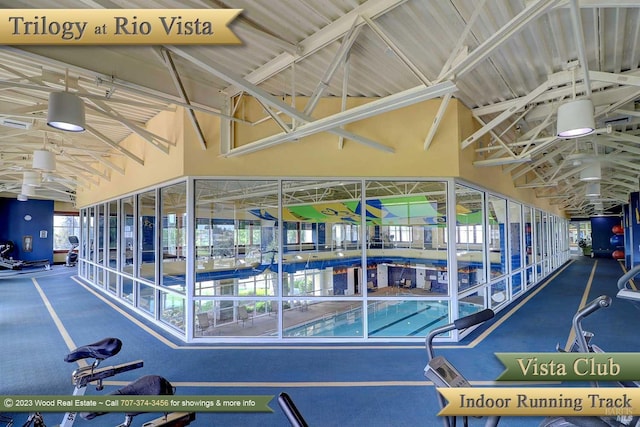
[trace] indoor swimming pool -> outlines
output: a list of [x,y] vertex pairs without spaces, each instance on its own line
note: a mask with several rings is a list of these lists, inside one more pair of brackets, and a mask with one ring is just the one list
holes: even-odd
[[[386,300],[369,303],[367,319],[369,337],[402,337],[425,336],[432,328],[443,325],[449,322],[449,301],[400,301]],[[332,336],[339,337],[353,337],[362,336],[364,326],[362,308],[354,308],[343,312],[327,314],[321,318],[288,328],[283,331],[283,336],[290,337]],[[460,311],[462,317],[483,309],[480,305],[460,302]]]

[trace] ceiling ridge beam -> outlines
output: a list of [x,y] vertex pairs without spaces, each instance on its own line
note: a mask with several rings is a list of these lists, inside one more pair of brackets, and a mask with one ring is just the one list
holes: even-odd
[[423,145],[423,150],[428,150],[436,134],[443,117],[452,97],[452,93],[447,93],[442,99],[437,112],[434,118],[432,125],[429,129],[427,136],[425,138]]
[[111,139],[104,135],[96,129],[89,125],[86,126],[87,131],[96,137],[101,141],[118,151],[124,155],[128,158],[134,161],[143,166],[144,166],[144,160],[137,156],[135,154],[111,140]]
[[187,112],[189,120],[195,132],[201,147],[203,150],[207,150],[207,142],[194,111],[190,107],[191,104],[188,95],[169,51],[161,47],[159,53],[167,68],[181,99],[187,106]]
[[507,23],[478,46],[465,57],[453,66],[449,71],[444,74],[443,78],[458,78],[473,69],[480,62],[487,58],[499,47],[511,37],[518,32],[532,21],[547,13],[549,10],[553,9],[560,0],[540,0],[533,2],[529,2],[529,5]]
[[133,133],[137,135],[142,139],[146,141],[166,154],[169,154],[169,145],[175,145],[167,142],[164,138],[160,137],[149,131],[135,124],[118,113],[103,103],[98,101],[92,100],[92,105],[86,105],[87,108],[105,115],[119,122]]
[[[196,46],[187,47],[168,46],[171,51],[216,76],[240,87],[246,92],[255,97],[261,98],[264,103],[277,109],[302,122],[310,123],[316,120],[306,115],[265,91],[265,90],[257,86],[232,72],[220,64],[213,66],[206,61],[199,52]],[[343,136],[354,141],[388,152],[394,152],[393,148],[389,147],[367,138],[352,133],[335,127],[327,130],[328,132]],[[352,110],[348,110],[340,114],[347,114]],[[229,153],[221,153],[226,156]]]
[[344,63],[349,54],[351,49],[363,27],[361,26],[356,27],[354,20],[354,24],[347,34],[345,35],[342,43],[325,73],[311,95],[303,113],[310,116],[317,104],[332,80],[340,65]]
[[552,85],[554,80],[553,78],[549,78],[526,96],[519,98],[517,102],[486,124],[480,129],[470,136],[461,142],[461,149],[465,149],[498,125],[510,117],[533,100],[543,93]]
[[[300,42],[297,47],[297,51],[295,55],[286,52],[278,56],[261,67],[245,76],[245,80],[253,84],[258,84],[287,69],[293,63],[304,59],[344,36],[349,30],[355,20],[360,19],[357,25],[365,24],[361,16],[367,16],[372,19],[376,18],[405,3],[408,0],[368,0],[345,14]],[[232,98],[244,89],[230,82],[231,86],[222,91]]]
[[[453,83],[447,81],[430,87],[419,86],[378,100],[298,126],[294,131],[284,134],[277,134],[242,146],[231,150],[227,155],[235,155],[244,154],[321,132],[334,130],[336,127],[409,105],[451,93],[457,89]],[[377,148],[388,151],[393,149],[380,144]]]
[[373,20],[366,16],[362,16],[369,27],[396,55],[422,83],[428,86],[433,85],[433,82],[429,79],[426,76],[403,51],[400,47],[396,45],[393,41]]

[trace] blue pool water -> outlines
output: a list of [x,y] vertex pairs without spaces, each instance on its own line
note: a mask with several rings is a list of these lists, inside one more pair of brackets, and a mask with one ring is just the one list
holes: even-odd
[[[379,301],[368,305],[368,337],[400,337],[425,336],[433,328],[449,323],[448,308],[448,303],[435,301]],[[363,335],[363,322],[362,309],[358,308],[336,314],[331,314],[304,324],[285,329],[283,335],[289,337],[322,336],[351,337]],[[480,306],[460,302],[460,315],[465,316],[480,310]]]

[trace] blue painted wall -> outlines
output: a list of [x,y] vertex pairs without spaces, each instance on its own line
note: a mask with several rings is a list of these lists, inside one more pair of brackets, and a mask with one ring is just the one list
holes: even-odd
[[631,260],[632,267],[640,263],[640,193],[636,192],[630,193],[629,216],[629,242],[631,250]]
[[622,209],[623,215],[624,240],[625,262],[625,266],[628,270],[631,266],[631,243],[630,218],[630,204],[625,204]]
[[[25,202],[20,202],[15,199],[0,198],[0,241],[12,241],[16,248],[13,254],[13,258],[25,261],[46,260],[53,264],[53,228],[54,202],[42,200],[29,200]],[[33,244],[32,252],[25,252],[23,246],[23,240],[25,236],[31,236]],[[24,220],[25,215],[29,215],[33,218],[29,221]],[[46,237],[40,237],[41,231],[46,231]]]
[[622,221],[621,217],[591,217],[592,239],[592,248],[594,256],[601,257],[611,257],[613,251],[618,248],[611,243],[610,240],[613,235],[612,228],[616,225],[621,225]]

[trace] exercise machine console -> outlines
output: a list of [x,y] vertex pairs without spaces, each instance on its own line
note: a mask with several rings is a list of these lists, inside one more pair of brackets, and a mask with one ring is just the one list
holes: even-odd
[[[425,340],[428,362],[424,370],[425,377],[433,382],[436,387],[444,388],[461,387],[471,387],[470,383],[459,372],[447,359],[442,356],[435,356],[433,342],[435,337],[453,330],[463,330],[489,320],[493,318],[495,314],[491,309],[485,309],[468,316],[463,317],[443,326],[434,329],[430,331]],[[442,419],[444,427],[451,427],[456,425],[456,417],[443,416]],[[500,418],[496,416],[488,417],[484,425],[493,427],[497,425]],[[438,392],[438,401],[441,408],[445,408],[446,404],[444,397]],[[463,417],[463,421],[466,426],[467,423],[467,417]]]
[[78,256],[76,249],[79,245],[79,240],[77,236],[71,236],[67,237],[69,242],[72,246],[69,250],[66,256],[65,264],[68,268],[74,266],[77,264]]

